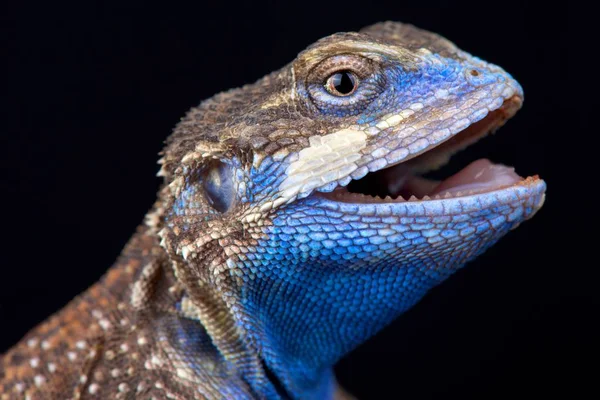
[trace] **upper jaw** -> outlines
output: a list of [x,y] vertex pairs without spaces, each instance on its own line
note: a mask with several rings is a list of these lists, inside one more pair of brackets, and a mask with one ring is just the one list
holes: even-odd
[[402,163],[406,163],[420,155],[419,172],[439,167],[447,162],[452,154],[471,144],[500,127],[520,109],[523,99],[522,87],[515,81],[501,76],[498,82],[472,92],[445,108],[427,110],[421,109],[420,115],[405,124],[396,116],[405,112],[405,110],[390,116],[365,130],[368,135],[377,137],[363,149],[355,171],[337,181],[337,185],[324,185],[315,190],[322,192],[329,192],[340,186],[346,186],[350,181],[359,179],[370,173]]
[[451,154],[472,143],[499,127],[516,113],[522,103],[522,89],[515,80],[502,78],[494,84],[485,86],[441,107],[434,104],[437,99],[426,102],[416,102],[402,110],[366,124],[350,126],[326,135],[310,137],[310,146],[291,156],[286,172],[287,176],[278,189],[282,197],[290,201],[308,196],[315,191],[326,193],[347,185],[353,180],[359,180],[367,174],[402,163],[408,164],[418,155],[420,161],[411,166],[423,169],[433,169],[447,162]]
[[[340,128],[334,132],[309,138],[309,146],[289,156],[287,162],[286,176],[279,186],[274,206],[289,203],[298,198],[306,197],[315,191],[328,192],[347,185],[353,180],[357,180],[369,173],[410,160],[439,146],[476,124],[480,127],[474,136],[478,138],[501,125],[519,109],[522,103],[523,93],[519,84],[505,73],[492,73],[493,80],[481,85],[464,83],[469,88],[457,93],[446,90],[439,90],[430,95],[399,106],[397,111],[380,117],[376,120],[358,120],[357,124]],[[486,117],[487,124],[480,123]]]
[[[273,196],[248,210],[243,219],[249,222],[259,220],[264,213],[308,196],[316,192],[327,193],[348,185],[351,181],[360,179],[367,174],[402,163],[422,171],[438,167],[446,162],[451,154],[496,129],[516,113],[522,104],[523,92],[519,84],[501,69],[486,71],[479,67],[482,73],[473,83],[462,83],[470,88],[459,93],[442,90],[427,97],[399,107],[399,111],[374,120],[364,121],[359,118],[354,125],[339,128],[335,132],[310,137],[308,146],[296,153],[290,154],[281,161],[285,171]],[[468,70],[464,70],[465,82],[471,79]],[[460,132],[463,136],[461,140],[456,140]]]
[[409,194],[400,190],[394,193],[378,197],[372,194],[351,193],[347,188],[340,186],[330,193],[326,192],[312,196],[324,201],[358,205],[363,208],[369,203],[368,209],[373,208],[377,214],[392,212],[397,213],[402,210],[419,207],[418,204],[431,203],[434,208],[436,203],[449,204],[459,199],[475,204],[480,204],[482,208],[495,206],[496,200],[510,198],[514,207],[527,204],[531,216],[544,204],[546,183],[537,176],[522,178],[509,167],[494,164],[487,160],[478,160],[444,181],[436,182],[416,176],[445,164],[453,153],[466,147],[500,126],[520,108],[523,98],[515,94],[504,101],[500,107],[489,110],[486,117],[470,125],[444,141],[429,147],[422,152],[411,156],[399,163],[376,170],[377,174],[370,173],[368,177],[380,175],[385,176],[375,184],[387,185],[394,184],[393,179],[401,180],[400,184],[408,188]]
[[[520,109],[523,98],[522,89],[513,79],[498,83],[490,92],[499,96],[489,96],[480,101],[477,107],[472,106],[473,101],[469,100],[464,102],[469,107],[454,116],[454,124],[445,123],[427,136],[417,137],[410,135],[403,137],[401,128],[395,131],[394,126],[386,127],[380,124],[386,132],[374,145],[365,149],[366,155],[357,162],[359,166],[356,170],[334,183],[315,188],[315,192],[322,192],[311,196],[321,201],[354,204],[364,208],[367,204],[384,213],[388,210],[390,203],[394,203],[393,208],[409,208],[424,202],[449,202],[449,198],[470,197],[473,201],[492,205],[489,199],[504,198],[511,198],[521,205],[530,202],[527,218],[541,208],[545,195],[546,183],[536,176],[524,178],[519,176],[507,167],[494,165],[487,160],[479,160],[460,172],[466,175],[479,165],[482,171],[474,176],[482,175],[484,167],[490,170],[495,169],[500,176],[497,182],[487,182],[487,185],[464,185],[472,190],[441,190],[449,185],[438,184],[439,191],[434,190],[435,185],[428,189],[431,197],[425,191],[416,196],[377,198],[371,196],[351,193],[345,188],[350,182],[358,180],[372,172],[398,169],[420,174],[439,167],[447,163],[451,155],[473,143],[500,127]],[[446,181],[457,180],[459,173]],[[408,125],[409,131],[415,125]]]
[[[365,178],[351,181],[347,188],[338,185],[327,198],[347,202],[367,203],[372,202],[394,202],[422,200],[454,196],[472,195],[501,189],[520,183],[525,179],[515,173],[513,168],[495,164],[486,159],[480,159],[472,163],[457,173],[442,181],[435,181],[419,177],[424,173],[438,168],[447,163],[451,156],[499,127],[519,109],[522,99],[515,95],[506,100],[500,107],[491,111],[482,119],[470,125],[441,143],[432,145],[420,153],[410,155],[401,162],[370,172]],[[330,191],[321,188],[316,190],[326,194]]]

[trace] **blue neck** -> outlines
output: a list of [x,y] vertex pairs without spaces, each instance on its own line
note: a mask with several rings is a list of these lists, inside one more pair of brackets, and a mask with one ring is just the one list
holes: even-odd
[[[335,383],[331,368],[339,359],[378,331],[415,303],[437,279],[417,275],[415,281],[420,283],[409,290],[403,284],[404,280],[396,278],[410,273],[411,267],[381,269],[382,275],[375,274],[371,268],[363,266],[360,270],[346,266],[342,268],[330,268],[328,274],[321,279],[315,273],[313,281],[289,283],[273,277],[266,280],[255,279],[242,299],[243,325],[272,376],[271,381],[280,386],[293,398],[312,399],[332,399]],[[361,286],[350,285],[351,281]]]

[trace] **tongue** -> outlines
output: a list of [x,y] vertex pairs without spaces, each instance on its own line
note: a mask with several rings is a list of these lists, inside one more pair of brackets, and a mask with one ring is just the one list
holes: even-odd
[[492,163],[487,159],[481,159],[473,162],[459,172],[444,180],[431,191],[428,195],[446,194],[455,195],[459,192],[471,191],[480,192],[490,191],[500,187],[509,186],[519,182],[524,179],[514,172],[514,168]]

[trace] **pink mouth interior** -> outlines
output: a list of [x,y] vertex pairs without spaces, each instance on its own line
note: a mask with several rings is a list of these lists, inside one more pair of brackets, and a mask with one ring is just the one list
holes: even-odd
[[523,179],[523,178],[516,174],[514,168],[499,164],[494,164],[486,159],[480,159],[470,164],[465,168],[440,183],[431,194],[442,194],[447,192],[454,194],[460,191],[469,191],[484,192],[494,190],[495,188],[509,186],[517,183]]
[[416,176],[407,176],[399,194],[409,194],[417,197],[443,195],[449,194],[455,196],[461,193],[478,193],[490,191],[503,187],[510,186],[519,182],[524,179],[515,172],[514,168],[499,164],[495,164],[487,159],[480,159],[471,163],[460,171],[442,181],[435,181]]
[[414,175],[411,167],[402,164],[370,174],[367,179],[357,181],[344,188],[339,188],[325,196],[332,197],[338,201],[366,203],[384,201],[389,202],[422,199],[455,197],[487,192],[514,185],[525,179],[518,175],[512,167],[493,163],[487,159],[480,159],[471,163],[460,171],[441,181],[429,179]]

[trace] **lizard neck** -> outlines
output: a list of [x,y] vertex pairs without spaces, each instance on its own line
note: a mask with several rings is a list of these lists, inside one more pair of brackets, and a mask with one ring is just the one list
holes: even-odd
[[[291,397],[306,399],[333,399],[336,385],[332,367],[338,360],[385,326],[422,297],[426,290],[417,288],[409,296],[398,286],[390,285],[387,297],[379,296],[370,289],[382,278],[366,271],[358,272],[349,268],[329,268],[327,274],[323,268],[315,267],[313,278],[298,282],[270,277],[266,274],[247,283],[236,307],[239,311],[235,313],[238,325],[244,327],[251,348],[255,348],[264,365],[267,378]],[[361,286],[344,288],[345,282],[349,282],[348,274],[363,274],[362,279],[353,279],[353,282],[362,282]],[[368,313],[359,312],[366,304],[372,311]],[[277,270],[274,266],[263,271]],[[290,276],[300,276],[297,271]],[[312,275],[307,272],[305,278]]]
[[[333,365],[346,352],[333,343],[341,344],[344,339],[334,333],[334,326],[327,327],[326,321],[322,320],[322,330],[318,329],[299,330],[295,328],[289,329],[288,321],[293,320],[299,325],[310,327],[314,322],[309,315],[301,311],[280,313],[267,306],[259,313],[251,303],[243,300],[230,315],[243,332],[243,340],[248,353],[240,358],[259,360],[259,370],[250,375],[246,375],[246,379],[250,378],[250,385],[260,392],[267,389],[281,398],[326,400],[334,398],[337,386],[333,371]],[[269,399],[274,397],[263,393]],[[337,351],[329,351],[333,346]],[[269,383],[265,386],[264,379]],[[281,305],[280,300],[274,300]]]
[[[212,281],[205,276],[198,280],[194,270],[200,270],[185,264],[174,263],[173,267],[178,278],[185,288],[183,311],[201,324],[230,371],[236,371],[236,375],[244,381],[259,398],[272,399],[288,398],[325,400],[334,398],[337,389],[332,366],[352,346],[359,344],[363,336],[353,338],[350,343],[339,333],[351,327],[341,328],[329,314],[305,305],[313,294],[309,291],[290,295],[289,288],[278,293],[276,286],[289,286],[285,283],[278,284],[271,279],[263,280],[258,279],[239,288],[232,280]],[[318,325],[322,329],[313,329]]]

